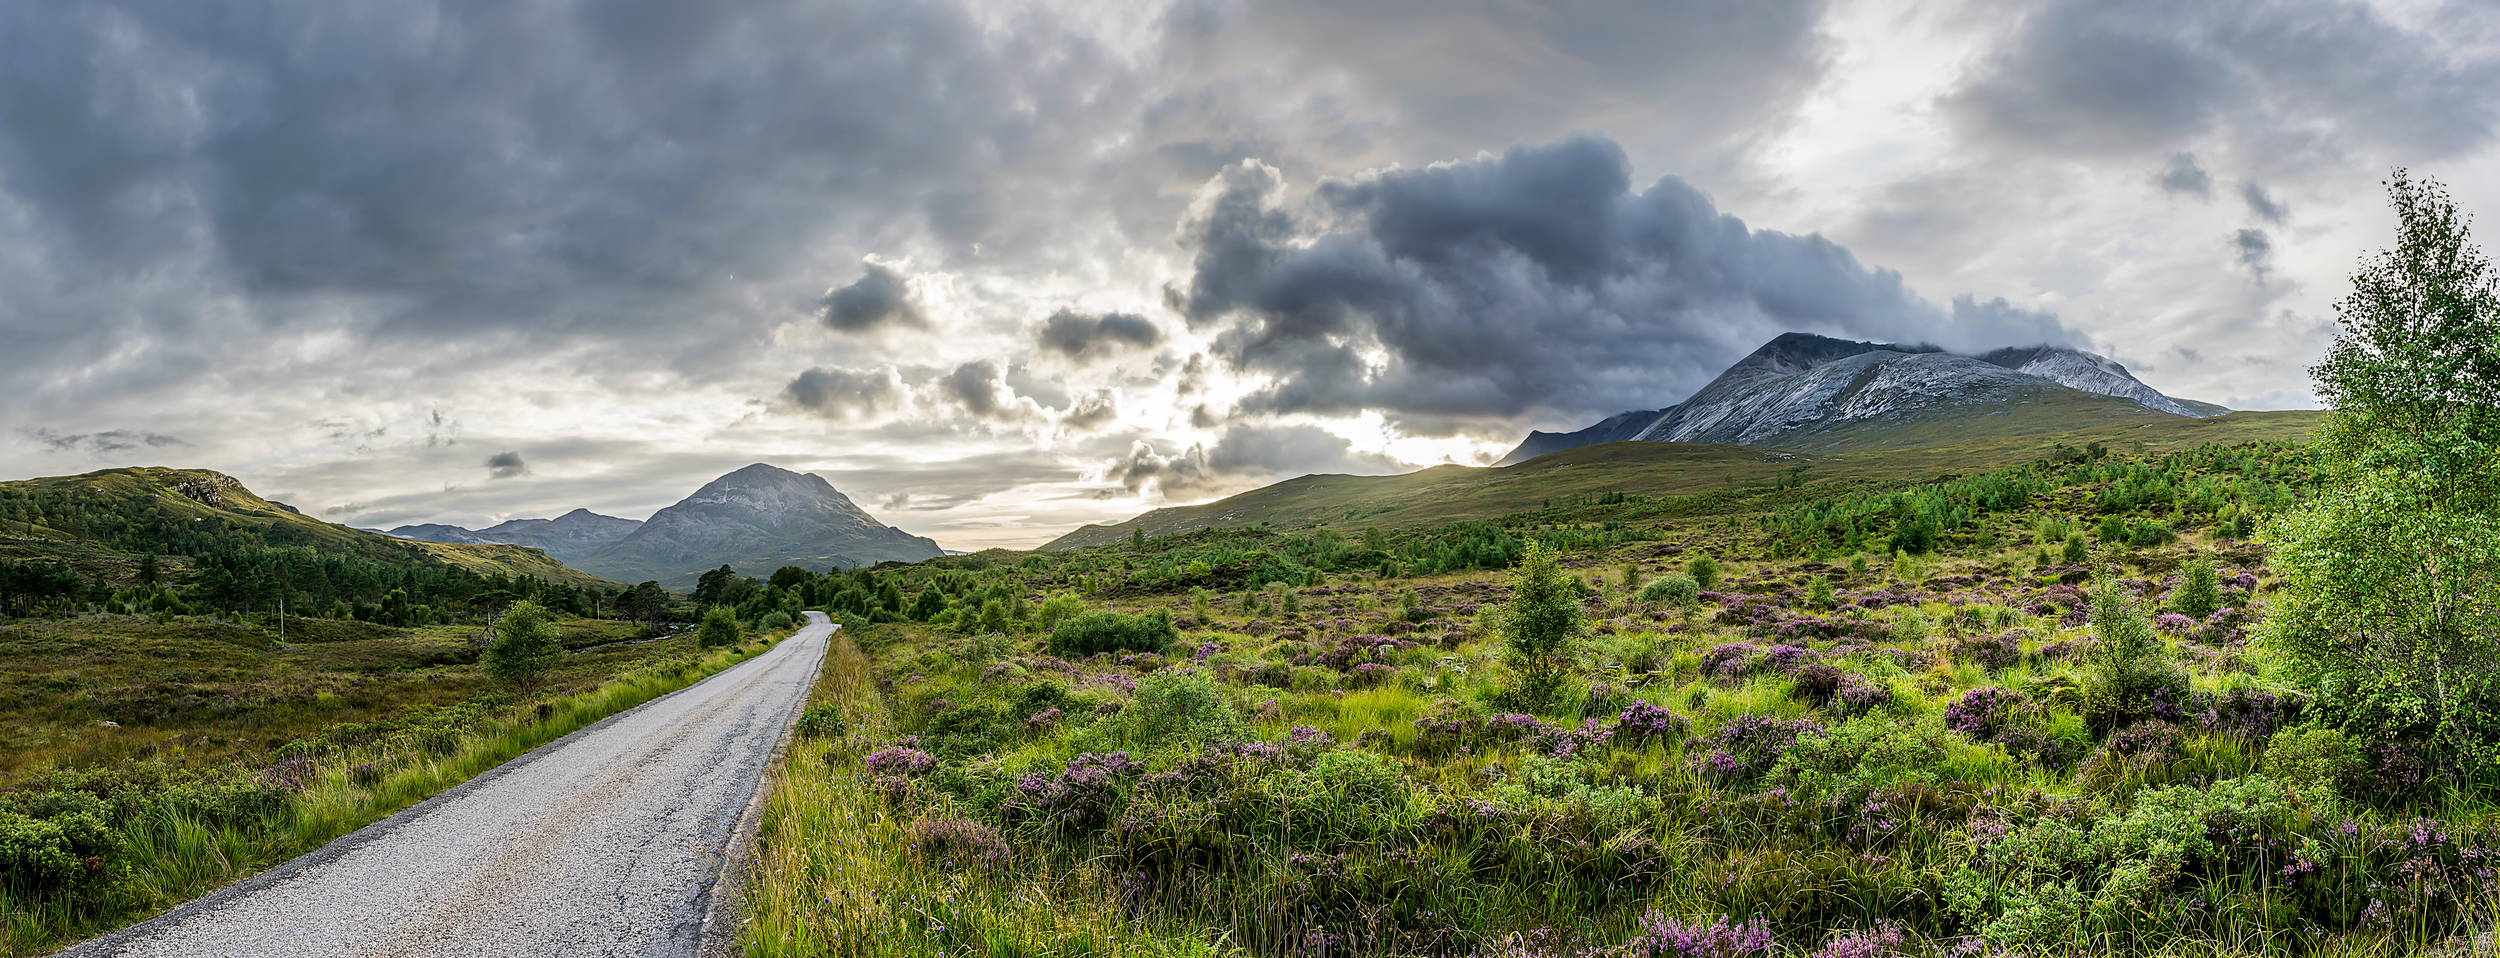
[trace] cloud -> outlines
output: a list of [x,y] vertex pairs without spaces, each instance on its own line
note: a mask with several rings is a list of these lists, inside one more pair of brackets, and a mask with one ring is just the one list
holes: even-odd
[[1037,331],[1035,339],[1042,350],[1082,361],[1101,358],[1123,351],[1152,348],[1163,341],[1163,332],[1151,321],[1139,315],[1118,312],[1090,315],[1063,309],[1046,318]]
[[1106,476],[1132,492],[1143,492],[1150,484],[1166,500],[1185,500],[1247,489],[1281,476],[1320,473],[1378,475],[1404,471],[1398,464],[1380,455],[1355,452],[1349,440],[1307,423],[1231,426],[1211,447],[1198,443],[1170,455],[1158,453],[1153,445],[1143,440],[1134,441],[1129,453],[1106,470]]
[[1625,153],[1609,139],[1579,137],[1416,170],[1388,170],[1321,182],[1306,210],[1289,209],[1281,172],[1252,160],[1230,167],[1203,188],[1179,231],[1196,260],[1189,280],[1168,290],[1169,305],[1215,338],[1215,354],[1236,371],[1266,381],[1240,403],[1248,414],[1342,415],[1373,409],[1410,434],[1439,435],[1544,409],[1587,415],[1676,402],[1734,359],[1781,332],[1793,330],[1900,341],[1930,340],[1955,348],[2073,340],[2056,317],[1994,301],[1941,309],[1909,291],[1896,273],[1862,266],[1847,250],[1823,238],[1749,229],[1683,180],[1667,176],[1634,193]]
[[1077,430],[1092,430],[1117,420],[1120,415],[1118,390],[1114,389],[1102,389],[1076,399],[1061,417],[1061,423],[1066,427]]
[[786,386],[780,398],[792,406],[833,419],[852,421],[872,420],[905,408],[910,401],[910,393],[894,366],[887,365],[868,370],[816,367],[802,372]]
[[146,447],[159,448],[191,445],[181,439],[148,431],[128,430],[112,430],[88,433],[63,434],[48,428],[36,428],[25,433],[51,452],[83,450],[99,456]]
[[489,470],[491,477],[495,479],[506,479],[528,474],[529,470],[521,455],[514,451],[504,451],[491,456],[484,460],[484,467]]
[[888,326],[924,328],[929,324],[905,277],[891,268],[873,262],[865,265],[863,277],[851,284],[831,290],[820,301],[817,316],[832,328],[844,332],[865,332]]
[[2269,195],[2259,184],[2252,181],[2243,185],[2241,195],[2252,214],[2265,221],[2279,225],[2283,223],[2288,215],[2288,208]]
[[2155,177],[2155,182],[2166,194],[2191,196],[2200,199],[2210,199],[2212,178],[2208,172],[2200,166],[2194,153],[2182,151],[2172,154],[2162,170]]
[[2153,0],[2052,0],[2029,11],[2010,39],[1941,100],[1947,114],[1975,141],[2076,158],[2168,149],[2220,132],[2265,152],[2334,156],[2354,143],[2391,148],[2415,158],[2447,157],[2489,142],[2500,112],[2485,92],[2500,75],[2500,59],[2470,45],[2452,46],[2348,0],[2233,0],[2189,5]]
[[1003,364],[992,360],[978,360],[962,364],[932,381],[930,387],[941,401],[956,408],[974,420],[997,424],[1030,425],[1045,423],[1051,419],[1051,412],[1028,397],[1018,396],[1006,381]]
[[2273,251],[2273,244],[2267,233],[2261,229],[2250,228],[2237,230],[2233,235],[2232,242],[2238,261],[2249,268],[2262,279],[2268,269],[2270,257]]

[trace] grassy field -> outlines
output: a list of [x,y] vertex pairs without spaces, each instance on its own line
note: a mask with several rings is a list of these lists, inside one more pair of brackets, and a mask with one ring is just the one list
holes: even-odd
[[[120,926],[287,860],[591,722],[691,683],[769,647],[769,641],[705,652],[684,635],[647,639],[629,622],[560,620],[561,642],[573,650],[535,709],[480,673],[471,642],[475,627],[445,626],[406,630],[355,622],[290,620],[288,644],[277,644],[272,629],[185,617],[161,623],[133,615],[71,618],[0,624],[0,788],[0,860],[21,883],[0,887],[0,954],[29,954]],[[54,872],[40,867],[44,850],[62,842],[89,861]]]
[[2209,419],[2164,418],[2154,422],[1950,442],[1950,431],[1927,437],[1936,443],[1909,448],[1833,453],[1774,452],[1749,447],[1682,443],[1613,443],[1562,451],[1508,467],[1486,468],[1446,465],[1397,476],[1308,475],[1206,504],[1158,509],[1122,523],[1082,527],[1043,547],[1048,550],[1113,545],[1140,530],[1153,537],[1201,528],[1263,528],[1281,532],[1325,528],[1352,532],[1368,527],[1407,529],[1537,510],[1552,501],[1607,492],[1663,496],[1774,484],[1785,477],[1807,484],[1897,484],[1986,471],[2037,459],[2062,445],[2080,448],[2096,441],[2125,452],[2168,453],[2208,443],[2301,439],[2314,429],[2320,415],[2313,411],[2235,413]]
[[[1493,570],[1401,578],[1354,570],[1297,585],[1118,595],[1127,622],[1170,616],[1173,632],[1098,655],[1069,645],[1092,628],[1018,620],[1001,635],[959,625],[879,624],[828,659],[810,730],[772,784],[744,941],[751,955],[1675,956],[2489,954],[2500,911],[2500,806],[2392,753],[2362,753],[2310,719],[2278,662],[2247,640],[2274,584],[2262,547],[2233,537],[2252,512],[2301,494],[2300,452],[2272,444],[2148,463],[2116,451],[2036,473],[2066,477],[1989,508],[1986,488],[1943,483],[1908,497],[1846,493],[1745,515],[1650,515],[1637,530],[1566,557],[1587,629],[1560,699],[1528,700],[1489,612],[1513,599],[1513,573]],[[1926,507],[1964,510],[1926,554],[1874,551]],[[1170,546],[1151,543],[1107,560],[1076,552],[1063,561],[1140,574]],[[982,574],[997,582],[1052,583],[1052,565],[996,561]],[[2200,609],[2183,576],[2200,561],[2214,562],[2216,611]],[[1706,556],[1721,575],[1687,602],[1671,583]],[[1555,509],[1517,530],[1561,530],[1572,509]],[[2218,421],[2197,438],[2268,428]],[[1062,601],[1037,588],[1022,598],[1043,611]],[[2152,435],[2149,455],[2195,440]],[[1830,547],[1864,531],[1867,549]]]

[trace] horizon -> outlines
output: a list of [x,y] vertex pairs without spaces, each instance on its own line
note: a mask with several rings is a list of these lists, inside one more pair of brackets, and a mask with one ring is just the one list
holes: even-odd
[[1978,351],[2046,343],[2107,355],[2160,393],[2243,409],[2314,408],[2307,370],[2327,345],[2352,263],[2392,236],[2381,184],[2398,167],[2443,180],[2466,212],[2500,207],[2500,111],[2481,92],[2500,69],[2500,14],[2463,4],[2303,2],[2211,8],[2090,4],[1761,3],[1730,12],[1627,3],[1538,18],[1501,4],[1331,7],[1272,0],[1132,6],[932,0],[879,9],[814,0],[761,10],[560,7],[563,16],[359,2],[204,19],[146,6],[105,15],[34,5],[0,9],[25,66],[0,84],[0,342],[15,360],[0,381],[0,475],[31,479],[156,461],[222,471],[314,517],[363,529],[553,517],[576,508],[640,519],[748,461],[819,474],[881,521],[955,550],[1033,547],[1067,531],[1315,473],[1378,474],[1493,462],[1532,431],[1571,432],[1618,412],[1669,406],[1780,331]]

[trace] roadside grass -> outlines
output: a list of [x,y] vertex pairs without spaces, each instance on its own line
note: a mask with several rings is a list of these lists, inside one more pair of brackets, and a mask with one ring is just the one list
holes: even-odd
[[916,859],[912,816],[891,809],[854,763],[865,744],[891,735],[892,728],[871,684],[869,662],[844,630],[835,633],[807,707],[834,706],[850,732],[840,738],[804,738],[788,751],[786,764],[772,772],[745,904],[749,919],[742,927],[739,944],[749,956],[880,956],[977,955],[989,958],[1233,958],[1243,953],[1185,924],[1155,922],[1126,915],[1111,892],[1117,876],[1098,871],[993,880],[982,873],[930,869]]
[[127,925],[240,879],[259,873],[468,780],[564,735],[725,670],[775,645],[778,638],[766,637],[729,648],[703,651],[684,638],[607,653],[610,661],[568,663],[568,683],[579,690],[548,700],[543,722],[532,709],[502,708],[482,714],[453,735],[402,737],[326,752],[309,752],[273,806],[222,821],[167,807],[149,807],[115,824],[116,837],[124,849],[122,873],[82,893],[32,899],[0,888],[0,955],[34,954]]

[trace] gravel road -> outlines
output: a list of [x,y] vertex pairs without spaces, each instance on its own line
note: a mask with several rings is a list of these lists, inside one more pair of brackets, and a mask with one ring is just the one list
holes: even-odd
[[74,956],[256,956],[693,956],[703,947],[713,888],[768,761],[812,683],[833,626],[813,611],[806,629],[753,660],[549,744],[468,783],[271,871],[152,920],[67,951]]

